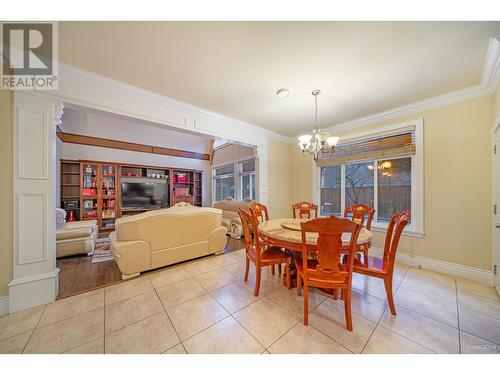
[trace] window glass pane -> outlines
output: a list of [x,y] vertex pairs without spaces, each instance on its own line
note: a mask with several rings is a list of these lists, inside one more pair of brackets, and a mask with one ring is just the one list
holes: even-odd
[[251,159],[243,162],[241,162],[241,171],[244,172],[250,172],[255,171],[255,159]]
[[250,174],[242,175],[241,179],[242,185],[242,191],[241,198],[243,199],[248,198],[255,199],[255,174],[254,173]]
[[255,191],[256,187],[256,176],[254,172],[252,175],[251,173],[251,183],[252,187],[251,192],[251,196],[252,200],[256,200],[256,195]]
[[247,175],[243,175],[241,181],[242,179],[242,193],[241,198],[243,199],[251,197],[251,191],[250,180],[250,176],[249,174]]
[[230,196],[234,198],[234,177],[230,177],[226,178],[217,178],[213,181],[215,181],[215,198],[217,201],[222,200]]
[[234,173],[234,164],[230,164],[228,165],[222,166],[215,169],[215,175],[218,176],[230,174]]
[[353,204],[364,204],[374,208],[374,179],[373,162],[363,162],[365,163],[347,164],[345,167],[345,205],[349,206]]
[[377,161],[378,183],[378,221],[390,221],[393,215],[404,210],[409,210],[411,206],[411,158],[400,158],[402,159],[383,160]]
[[341,166],[339,165],[334,166],[322,167],[321,172],[320,186],[321,192],[321,200],[320,215],[329,216],[332,214],[339,216],[341,215]]

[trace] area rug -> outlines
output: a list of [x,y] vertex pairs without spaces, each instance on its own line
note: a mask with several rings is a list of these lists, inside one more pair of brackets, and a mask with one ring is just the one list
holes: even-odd
[[101,238],[96,241],[96,247],[94,253],[92,256],[91,264],[96,263],[108,261],[113,260],[113,257],[110,250],[110,243],[108,238]]

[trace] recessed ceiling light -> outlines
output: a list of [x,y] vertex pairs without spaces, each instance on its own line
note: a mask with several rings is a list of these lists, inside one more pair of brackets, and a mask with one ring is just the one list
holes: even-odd
[[290,95],[291,91],[289,89],[285,88],[280,88],[282,89],[277,90],[276,95],[281,98],[288,97]]

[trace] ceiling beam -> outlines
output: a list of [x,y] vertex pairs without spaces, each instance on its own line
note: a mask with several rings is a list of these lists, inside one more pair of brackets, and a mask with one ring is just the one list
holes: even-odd
[[63,132],[58,126],[57,131],[57,135],[62,142],[76,144],[100,147],[147,153],[169,156],[202,160],[209,161],[211,160],[210,154],[199,153],[195,152],[169,148],[136,143],[115,140]]

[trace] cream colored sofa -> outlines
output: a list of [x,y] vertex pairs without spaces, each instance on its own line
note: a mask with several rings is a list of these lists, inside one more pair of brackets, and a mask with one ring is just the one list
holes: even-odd
[[222,213],[219,209],[195,207],[184,203],[169,208],[117,219],[115,226],[115,231],[110,234],[111,251],[121,273],[123,279],[136,276],[144,271],[223,251],[226,244],[226,228],[221,225]]
[[56,258],[74,255],[85,254],[89,256],[94,253],[96,241],[98,237],[98,228],[96,220],[83,221],[67,222],[65,221],[66,213],[63,209],[56,209]]
[[243,235],[243,231],[240,217],[238,211],[239,207],[249,211],[250,206],[255,202],[251,200],[237,201],[230,198],[226,198],[225,200],[219,201],[213,203],[213,207],[222,210],[222,225],[226,227],[229,235],[233,238],[240,239]]

